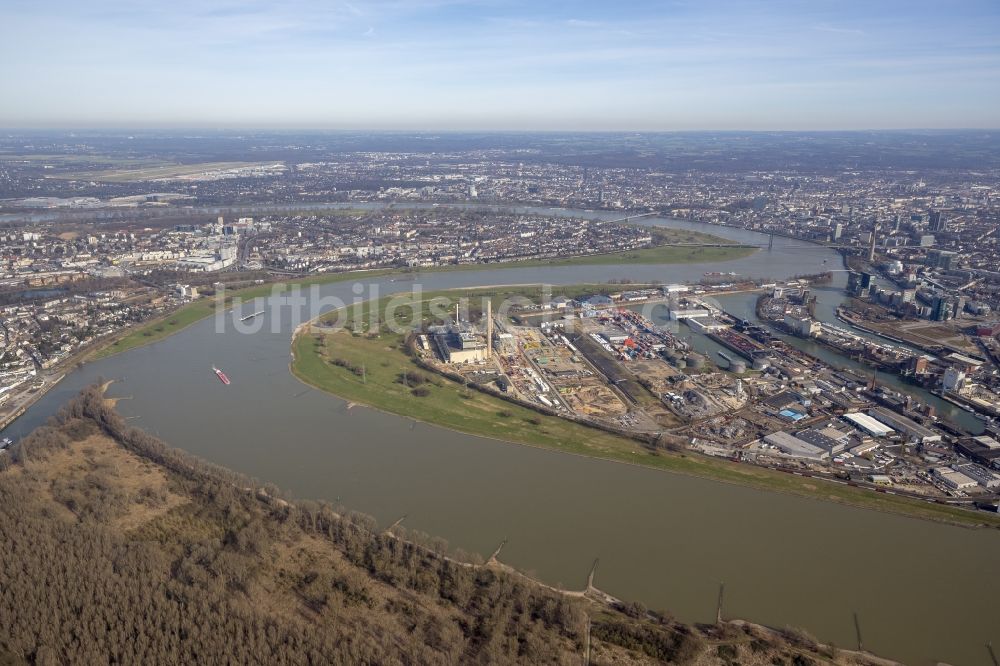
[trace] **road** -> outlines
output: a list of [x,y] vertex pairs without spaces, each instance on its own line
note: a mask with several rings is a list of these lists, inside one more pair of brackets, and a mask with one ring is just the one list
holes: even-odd
[[11,391],[12,396],[2,408],[2,414],[0,414],[0,432],[15,420],[37,400],[43,396],[64,378],[66,372],[49,370],[43,372],[30,381],[24,383],[27,385]]

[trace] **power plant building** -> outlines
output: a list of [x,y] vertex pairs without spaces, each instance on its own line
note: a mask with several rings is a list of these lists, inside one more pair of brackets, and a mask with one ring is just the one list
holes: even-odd
[[434,347],[442,361],[451,364],[476,363],[485,361],[491,356],[492,350],[493,327],[491,303],[487,300],[487,310],[484,324],[485,334],[468,322],[460,322],[456,315],[456,321],[444,325],[431,327],[429,331],[434,344]]

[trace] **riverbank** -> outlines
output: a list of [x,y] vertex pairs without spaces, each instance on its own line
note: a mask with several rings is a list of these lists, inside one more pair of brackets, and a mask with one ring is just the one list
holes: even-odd
[[18,392],[8,400],[8,404],[4,404],[4,412],[0,419],[0,431],[4,430],[7,426],[26,412],[31,406],[52,389],[64,378],[66,373],[58,371],[42,377],[42,385]]
[[392,269],[362,270],[339,273],[329,273],[283,281],[270,282],[227,292],[221,306],[215,297],[206,297],[187,303],[172,311],[124,331],[120,335],[89,351],[87,360],[100,359],[157,342],[221,311],[229,310],[237,298],[243,302],[271,295],[275,287],[282,286],[286,289],[294,285],[305,286],[334,283],[362,277],[375,278],[402,271]]
[[892,336],[884,332],[871,327],[856,317],[846,315],[847,310],[841,306],[836,309],[836,315],[839,320],[855,328],[865,332],[901,345],[908,345],[913,344],[896,337]]
[[[12,619],[0,642],[0,662],[13,654],[36,663],[45,654],[65,663],[97,662],[111,649],[125,661],[238,661],[352,663],[359,661],[425,663],[477,661],[572,663],[587,655],[599,663],[696,663],[708,666],[732,663],[822,663],[889,666],[896,662],[819,643],[801,629],[775,629],[722,615],[714,623],[690,624],[611,596],[594,586],[594,572],[576,589],[548,585],[498,560],[452,551],[440,540],[328,504],[287,498],[277,489],[190,456],[132,427],[105,401],[98,387],[90,387],[13,450],[0,471],[1,517],[7,554],[23,564],[0,572],[5,615]],[[53,592],[80,600],[76,608],[53,603]],[[102,627],[115,622],[124,630],[110,639]],[[83,586],[95,594],[73,594]]]
[[[404,335],[386,331],[329,329],[321,324],[335,315],[328,314],[300,327],[292,339],[291,373],[302,382],[356,404],[360,404],[463,433],[584,456],[637,465],[752,487],[966,526],[1000,526],[1000,517],[928,502],[923,502],[691,453],[679,453],[652,447],[635,439],[605,431],[517,404],[501,397],[472,389],[442,376],[421,370],[407,352]],[[512,288],[484,290],[466,289],[425,294],[415,316],[407,312],[400,322],[404,324],[427,315],[426,304],[437,295],[502,298]],[[372,302],[367,302],[346,324],[349,329],[354,321],[367,321]],[[403,381],[412,372],[426,377]],[[417,381],[422,390],[416,393]],[[581,290],[580,286],[565,289]]]
[[0,409],[0,431],[5,430],[8,426],[19,418],[38,401],[57,386],[70,372],[92,358],[98,352],[113,341],[115,337],[110,337],[88,345],[51,367],[40,371],[28,387],[12,391],[10,396]]
[[422,268],[414,272],[461,271],[488,270],[507,268],[530,268],[643,264],[684,264],[710,262],[722,262],[743,258],[754,254],[759,248],[755,246],[735,244],[728,246],[717,244],[705,244],[692,243],[644,248],[618,253],[586,255],[557,258],[532,259],[486,263],[469,263],[450,266],[439,266]]
[[[772,626],[802,626],[820,638],[846,648],[855,642],[851,611],[859,610],[866,647],[913,664],[976,663],[986,640],[1000,644],[988,604],[1000,594],[1000,584],[982,575],[1000,555],[1000,531],[967,529],[724,483],[539,448],[477,438],[363,407],[346,410],[346,403],[300,383],[288,370],[291,330],[286,310],[279,334],[269,334],[273,319],[265,317],[260,335],[240,335],[232,325],[218,335],[207,320],[164,342],[85,365],[72,373],[9,430],[18,438],[57,412],[69,395],[103,376],[122,379],[112,393],[132,398],[118,403],[125,418],[200,457],[292,490],[296,496],[342,502],[376,516],[381,525],[390,525],[406,513],[404,524],[442,537],[465,550],[488,554],[507,537],[501,559],[552,584],[580,588],[595,557],[601,558],[597,584],[621,598],[636,599],[653,608],[671,608],[683,621],[713,621],[719,581],[724,579],[730,616],[748,617]],[[825,257],[834,266],[836,254],[803,250],[761,252],[724,268],[707,265],[570,268],[426,274],[418,277],[425,291],[511,282],[561,284],[592,281],[697,282],[707,270],[732,271],[766,280],[813,272]],[[835,321],[831,305],[842,300],[839,289],[816,289],[824,306],[816,313]],[[353,281],[319,289],[318,296],[351,300]],[[382,292],[411,290],[400,275],[378,279]],[[729,298],[735,309],[751,318],[754,294]],[[224,387],[209,369],[213,364],[225,369],[233,383]],[[942,613],[938,599],[963,598],[962,605]],[[740,242],[760,244],[760,235],[726,232]],[[848,562],[895,562],[893,568],[849,566]],[[947,577],[927,575],[927,561],[950,573]],[[817,576],[816,571],[841,571],[848,566],[849,575]],[[845,274],[833,274],[839,286]]]
[[[357,278],[373,278],[396,274],[412,277],[424,273],[466,270],[484,270],[592,265],[647,264],[675,264],[728,261],[746,257],[756,252],[757,247],[739,244],[710,234],[691,231],[667,229],[655,229],[657,246],[627,252],[578,256],[573,257],[489,263],[476,263],[429,267],[417,269],[401,268],[364,269],[360,270],[312,275],[258,285],[228,292],[222,310],[231,307],[234,298],[248,300],[269,295],[276,284],[301,287],[339,282]],[[217,302],[211,298],[202,298],[130,329],[87,352],[87,358],[99,359],[161,340],[220,311]]]

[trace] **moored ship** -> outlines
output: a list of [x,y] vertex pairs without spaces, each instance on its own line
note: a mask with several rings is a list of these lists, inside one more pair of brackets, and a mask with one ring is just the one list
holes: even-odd
[[226,374],[220,369],[212,365],[212,369],[223,384],[228,385],[230,384],[230,380]]

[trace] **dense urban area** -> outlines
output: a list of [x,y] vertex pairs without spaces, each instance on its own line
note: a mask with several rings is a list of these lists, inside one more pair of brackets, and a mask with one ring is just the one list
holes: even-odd
[[[219,290],[347,271],[445,269],[464,265],[589,260],[647,263],[684,260],[664,250],[754,252],[709,234],[660,229],[640,223],[652,215],[762,232],[765,243],[787,236],[839,249],[844,265],[817,266],[815,274],[780,281],[745,277],[721,268],[687,283],[636,285],[563,295],[509,312],[436,321],[409,340],[426,366],[516,402],[676,450],[690,451],[974,509],[995,510],[1000,479],[1000,323],[1000,168],[981,154],[990,147],[965,134],[876,137],[877,148],[835,137],[754,139],[701,138],[614,148],[570,153],[552,136],[523,144],[440,137],[429,150],[415,136],[396,141],[412,148],[389,150],[357,136],[218,140],[203,154],[163,154],[158,138],[9,136],[0,141],[0,307],[3,311],[0,404],[5,424],[81,359],[150,321],[159,333],[174,312]],[[850,272],[836,322],[816,319],[814,292],[839,271]],[[907,386],[932,394],[979,417],[972,430],[940,417]],[[756,292],[757,322],[724,310],[714,295]],[[791,338],[807,339],[866,369],[849,368],[789,343]],[[602,220],[516,208],[524,205],[618,212]],[[714,355],[693,349],[691,335],[719,344]],[[947,158],[923,156],[948,145]]]
[[149,2],[0,2],[0,464],[0,665],[111,664],[702,666],[1000,666],[1000,1],[545,2],[461,0],[344,0]]

